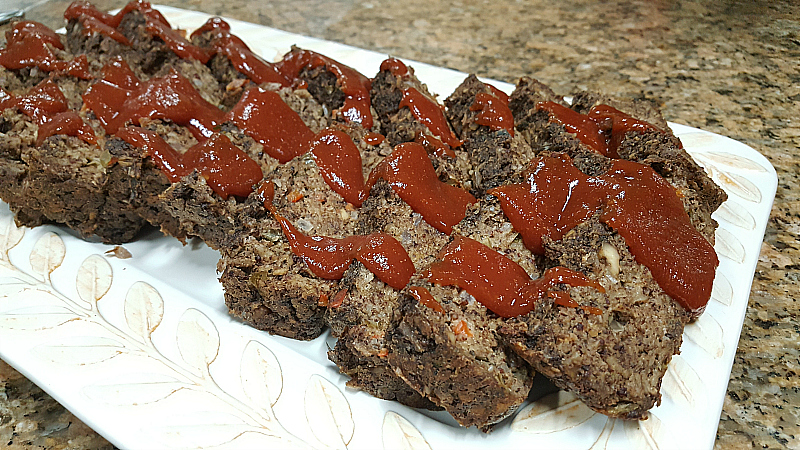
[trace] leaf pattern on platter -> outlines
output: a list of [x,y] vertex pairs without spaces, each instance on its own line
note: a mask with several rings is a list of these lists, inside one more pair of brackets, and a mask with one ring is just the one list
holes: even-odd
[[617,423],[618,419],[612,418],[608,418],[600,434],[590,448],[592,450],[606,449],[612,434]]
[[8,251],[17,246],[24,236],[25,232],[25,228],[17,227],[12,217],[10,216],[5,216],[0,223],[0,258],[7,260],[8,258]]
[[729,281],[724,274],[719,271],[717,271],[713,284],[711,299],[716,301],[725,306],[730,306],[733,301],[733,289]]
[[662,425],[661,420],[650,410],[647,419],[635,421],[624,421],[624,429],[629,440],[631,448],[637,448],[655,450],[670,448],[675,447],[674,439]]
[[187,383],[174,377],[155,373],[136,373],[125,376],[121,379],[117,377],[87,386],[83,390],[84,394],[89,398],[99,403],[123,406],[131,405],[136,406],[154,403],[167,398],[178,391],[187,387]]
[[718,358],[722,356],[724,351],[723,330],[720,324],[710,314],[706,313],[684,328],[684,335],[708,353],[712,358]]
[[328,380],[316,374],[310,377],[305,392],[305,411],[307,420],[312,432],[319,441],[329,447],[336,448],[346,448],[354,434],[355,427],[349,403],[340,390]]
[[220,341],[218,332],[212,321],[205,315],[197,309],[191,308],[185,311],[179,322],[176,336],[178,348],[184,361],[197,371],[204,376],[208,374],[208,367],[218,356]]
[[37,346],[33,350],[34,354],[44,359],[60,365],[74,365],[83,366],[101,363],[116,357],[129,351],[124,344],[112,338],[97,336],[73,336],[75,337],[59,338],[57,342]]
[[738,203],[731,199],[729,199],[720,206],[715,212],[713,216],[717,221],[723,221],[742,229],[750,231],[755,229],[756,225],[755,219],[747,209]]
[[400,415],[392,411],[389,411],[385,414],[382,426],[382,440],[384,450],[431,450],[430,445],[424,438],[417,428],[412,425],[409,421]]
[[567,430],[583,424],[597,414],[588,407],[572,393],[563,390],[543,397],[533,402],[521,410],[515,417],[511,426],[512,430],[534,434],[552,433]]
[[733,173],[720,170],[713,164],[707,163],[704,168],[714,180],[729,194],[750,202],[756,203],[760,203],[762,199],[762,192],[755,184],[743,176]]
[[107,293],[111,286],[113,277],[113,272],[110,264],[102,257],[98,255],[91,255],[83,261],[78,270],[76,278],[76,286],[79,296],[88,306],[92,303],[98,301]]
[[[220,350],[220,335],[212,320],[198,309],[186,307],[172,333],[181,361],[170,359],[152,342],[152,335],[161,324],[165,311],[164,300],[156,289],[144,282],[136,282],[129,289],[124,300],[106,299],[113,283],[113,271],[106,259],[99,255],[88,256],[76,270],[75,280],[77,296],[70,297],[63,294],[51,283],[50,275],[61,266],[67,253],[64,243],[58,234],[47,232],[36,241],[28,257],[35,277],[11,263],[7,252],[20,243],[25,232],[6,220],[0,231],[0,332],[12,332],[23,338],[29,333],[38,333],[70,323],[76,324],[69,330],[83,334],[65,336],[53,334],[42,343],[31,348],[31,353],[53,370],[80,370],[84,367],[100,368],[121,356],[136,357],[137,368],[144,372],[87,383],[80,389],[86,398],[109,405],[140,408],[152,407],[144,417],[157,422],[142,430],[158,441],[165,442],[172,436],[181,436],[183,441],[171,443],[184,448],[190,440],[198,447],[211,445],[230,446],[246,443],[252,447],[309,447],[305,442],[285,430],[274,415],[272,408],[282,389],[280,365],[274,354],[261,343],[253,340],[242,353],[242,385],[251,399],[242,401],[220,386],[210,373],[209,366],[215,362]],[[186,396],[203,405],[216,405],[213,410],[192,412],[204,417],[214,417],[212,422],[180,423],[185,413],[157,418],[160,404]],[[98,308],[100,299],[120,308],[124,321],[121,328],[109,321]],[[270,392],[274,392],[275,399],[270,400]]]
[[746,256],[746,252],[740,240],[732,233],[719,227],[716,231],[716,236],[715,249],[720,256],[723,256],[739,264],[744,263]]
[[66,252],[66,248],[60,236],[52,232],[47,232],[37,240],[29,257],[32,270],[39,275],[44,280],[48,280],[51,273],[62,264]]
[[[41,305],[27,306],[6,311],[0,312],[0,328],[6,328],[16,330],[41,331],[54,328],[77,319],[72,311],[62,306],[49,304],[43,304]],[[20,296],[16,296],[17,300],[25,300]]]
[[164,310],[164,303],[162,298],[158,292],[150,285],[144,282],[136,282],[129,289],[124,302],[124,315],[128,326],[135,336],[143,342],[147,342],[151,340],[151,335],[160,324],[163,318]]
[[693,368],[680,355],[676,355],[672,359],[662,380],[662,392],[681,406],[678,407],[694,410],[705,407],[706,393],[706,388],[705,384]]
[[272,351],[262,344],[256,341],[249,341],[242,354],[240,376],[245,395],[253,402],[258,405],[266,405],[275,406],[283,388],[283,376],[279,362]]
[[[711,150],[713,151],[693,152],[693,158],[705,161],[711,161],[714,163],[725,166],[731,169],[744,170],[763,173],[767,173],[768,171],[764,166],[748,158],[730,153]],[[711,135],[711,140],[716,139],[716,136]],[[683,142],[684,138],[682,135],[681,139]]]

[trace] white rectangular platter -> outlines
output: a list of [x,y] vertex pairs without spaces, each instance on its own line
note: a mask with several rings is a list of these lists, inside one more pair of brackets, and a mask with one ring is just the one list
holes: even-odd
[[[125,246],[134,257],[123,260],[105,254],[113,247],[82,240],[66,229],[47,225],[34,229],[17,228],[5,203],[0,209],[0,357],[23,373],[115,445],[122,448],[380,448],[434,449],[545,448],[712,448],[762,240],[778,181],[771,164],[754,149],[726,137],[671,123],[687,150],[726,191],[730,198],[714,216],[720,222],[715,246],[721,260],[710,303],[703,317],[686,327],[681,354],[673,359],[662,386],[663,400],[646,421],[621,421],[596,414],[565,393],[531,395],[531,401],[489,434],[459,427],[444,414],[419,411],[345,387],[346,379],[325,356],[332,339],[325,335],[311,342],[296,342],[254,330],[227,316],[215,267],[218,254],[199,243],[186,246],[155,232]],[[286,53],[292,44],[317,51],[373,76],[385,55],[230,19],[232,30],[268,61]],[[408,61],[431,91],[446,97],[466,77],[463,73]],[[193,30],[209,18],[206,14],[158,6],[173,26]],[[493,81],[497,87],[510,92],[513,86]]]

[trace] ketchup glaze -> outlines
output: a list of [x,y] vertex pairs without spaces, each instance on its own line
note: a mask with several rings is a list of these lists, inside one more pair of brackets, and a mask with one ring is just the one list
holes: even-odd
[[548,112],[552,120],[562,124],[568,132],[573,133],[585,145],[596,152],[612,158],[619,158],[617,151],[626,134],[631,131],[643,132],[648,131],[664,131],[646,122],[634,118],[608,105],[596,105],[591,108],[588,114],[584,115],[562,105],[549,101],[537,103],[536,108],[544,110]]
[[266,152],[281,163],[285,163],[298,156],[307,153],[314,138],[314,134],[302,120],[299,115],[286,104],[277,93],[256,87],[246,91],[240,100],[232,109],[227,116],[238,128],[263,145]]
[[61,61],[50,46],[63,51],[64,47],[59,38],[51,29],[39,23],[30,21],[19,21],[6,34],[6,48],[0,50],[0,65],[12,70],[16,70],[28,67],[36,67],[47,72],[62,72],[80,79],[90,79],[91,75],[88,65],[88,60],[85,55],[79,56],[70,61]]
[[299,232],[288,219],[278,214],[273,205],[274,187],[271,181],[264,181],[259,185],[257,193],[267,208],[279,223],[293,253],[301,257],[311,272],[320,278],[332,280],[341,279],[353,259],[357,260],[386,284],[398,290],[406,286],[415,271],[414,265],[404,248],[395,238],[385,233],[374,233],[363,236],[351,236],[341,239],[322,236],[307,236]]
[[238,37],[230,33],[230,25],[218,16],[209,19],[206,23],[192,33],[192,38],[210,31],[212,54],[223,54],[238,71],[257,84],[266,83],[277,83],[285,87],[291,85],[291,81],[284,77],[278,70],[276,65],[265,61],[253,53],[247,45]]
[[450,234],[453,227],[465,217],[467,206],[477,201],[474,197],[466,191],[447,184],[439,180],[425,149],[419,143],[411,142],[398,145],[370,174],[367,186],[371,188],[380,177],[387,181],[392,187],[393,191],[428,223],[441,232]]
[[373,125],[373,119],[370,109],[370,98],[371,80],[354,69],[318,53],[309,50],[293,49],[276,65],[279,71],[287,80],[297,80],[302,68],[310,68],[323,67],[337,77],[342,91],[345,95],[345,100],[340,112],[347,121],[360,124],[367,129],[371,129]]
[[37,133],[36,146],[41,145],[47,137],[58,134],[74,136],[90,144],[96,144],[96,138],[93,130],[76,112],[68,110],[68,104],[66,98],[56,83],[49,79],[46,79],[30,90],[27,94],[18,97],[10,95],[3,91],[0,96],[0,110],[13,107],[17,107],[22,113],[32,118],[39,126]]
[[489,310],[502,317],[508,318],[526,314],[533,310],[537,301],[559,284],[566,284],[572,286],[590,286],[604,293],[600,284],[587,278],[582,274],[562,267],[555,267],[547,270],[540,278],[532,280],[524,269],[506,256],[475,240],[461,236],[455,236],[452,242],[443,249],[439,256],[441,260],[431,266],[425,275],[431,283],[446,286],[455,286],[466,291]]
[[361,206],[369,192],[365,185],[360,152],[350,137],[342,131],[326,128],[319,133],[311,147],[311,152],[323,178],[330,187],[346,201],[357,207]]
[[648,166],[625,160],[614,160],[610,170],[604,175],[589,177],[573,166],[568,155],[561,154],[554,156],[542,156],[533,160],[533,169],[525,183],[500,186],[488,192],[498,197],[504,212],[531,252],[543,254],[542,235],[558,240],[567,232],[600,210],[602,220],[624,238],[637,262],[648,267],[659,286],[687,310],[694,312],[702,310],[709,299],[716,268],[719,262],[713,247],[693,226],[674,188]]
[[456,137],[450,129],[441,107],[429,98],[413,87],[410,87],[403,90],[402,97],[399,107],[407,107],[418,121],[423,124],[437,137],[444,143],[453,148],[458,147],[464,143]]
[[[509,132],[512,137],[514,136],[514,120],[508,105],[507,95],[505,101],[497,96],[483,92],[477,94],[473,103],[469,109],[472,111],[479,111],[475,121],[477,124],[487,126],[490,130],[497,131],[503,129]],[[501,91],[494,89],[498,92]]]

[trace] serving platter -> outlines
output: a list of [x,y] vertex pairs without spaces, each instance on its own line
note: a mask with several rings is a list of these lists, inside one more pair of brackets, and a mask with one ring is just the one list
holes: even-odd
[[[81,239],[67,229],[50,225],[31,229],[16,227],[6,204],[0,210],[0,357],[36,383],[100,434],[120,448],[345,448],[478,449],[517,446],[536,448],[712,448],[762,240],[777,185],[776,172],[766,159],[752,148],[723,136],[676,124],[669,124],[689,152],[730,196],[713,217],[719,222],[715,247],[721,259],[710,302],[701,318],[686,327],[680,355],[673,358],[662,385],[663,402],[642,421],[622,421],[594,413],[568,393],[554,391],[540,376],[527,403],[489,434],[460,427],[445,414],[416,410],[345,387],[346,379],[325,356],[333,341],[327,334],[311,342],[299,342],[258,332],[227,315],[216,271],[217,253],[197,241],[185,246],[154,231],[123,247],[132,256],[121,260],[119,248]],[[315,50],[349,65],[371,77],[386,55],[230,19],[231,30],[268,61],[283,55],[293,45]],[[464,78],[466,74],[407,60],[430,90],[445,98]],[[211,16],[166,6],[156,6],[174,26],[193,31]],[[513,85],[487,80],[510,93]]]

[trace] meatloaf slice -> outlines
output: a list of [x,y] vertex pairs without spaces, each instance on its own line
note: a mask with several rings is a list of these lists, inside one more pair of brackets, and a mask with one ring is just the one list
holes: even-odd
[[595,105],[603,104],[611,106],[637,119],[645,121],[659,128],[659,130],[639,131],[628,131],[617,150],[620,158],[634,161],[648,165],[675,187],[694,225],[710,242],[714,243],[714,233],[718,223],[711,216],[727,198],[727,194],[718,186],[684,149],[678,138],[674,136],[657,108],[647,100],[624,101],[597,94],[581,92],[573,96],[573,108],[579,112],[586,113]]
[[502,129],[495,131],[486,126],[476,123],[479,112],[471,109],[478,94],[493,94],[491,88],[470,74],[445,101],[447,118],[460,139],[464,141],[461,150],[467,157],[471,166],[469,181],[470,192],[479,199],[490,189],[506,183],[520,181],[519,174],[534,155],[530,145],[516,132],[513,137],[509,130]]
[[[254,222],[253,228],[240,234],[240,238],[226,243],[221,249],[222,258],[219,264],[226,302],[231,313],[258,328],[279,335],[305,340],[317,337],[324,328],[325,298],[332,299],[339,291],[339,282],[315,277],[301,257],[293,254],[281,228],[271,215]],[[303,234],[339,238],[354,235],[359,212],[333,191],[324,180],[312,156],[308,153],[278,167],[265,178],[274,183],[275,193],[272,205],[277,213],[286,218]],[[366,132],[362,127],[340,127],[353,138],[361,154],[365,177],[380,159],[381,147],[369,145],[363,138]]]
[[[688,312],[663,292],[653,278],[648,268],[636,262],[622,238],[599,221],[597,215],[575,228],[559,241],[546,240],[545,246],[548,263],[580,271],[603,286],[605,293],[586,287],[564,287],[580,306],[574,308],[555,305],[550,297],[543,298],[529,314],[508,321],[500,332],[515,351],[539,372],[553,381],[556,386],[574,393],[591,408],[609,416],[630,419],[644,418],[647,410],[660,402],[661,381],[673,354],[679,353],[684,325],[689,319]],[[597,316],[581,306],[599,308],[603,313]]]

